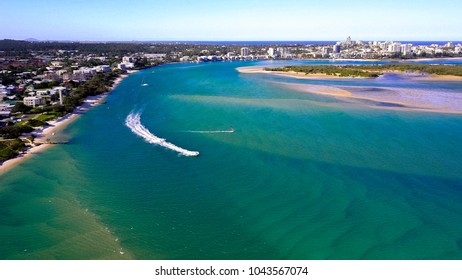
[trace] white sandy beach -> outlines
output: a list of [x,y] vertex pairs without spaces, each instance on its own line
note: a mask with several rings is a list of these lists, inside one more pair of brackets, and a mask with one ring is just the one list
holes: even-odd
[[246,67],[240,67],[236,68],[237,71],[241,73],[248,74],[267,74],[274,75],[283,76],[301,79],[348,79],[350,78],[334,76],[325,74],[308,74],[297,72],[272,71],[267,71],[263,69],[266,67],[254,66],[248,66]]
[[[35,136],[34,144],[37,146],[30,147],[17,157],[4,162],[0,166],[0,176],[4,174],[13,168],[34,155],[41,153],[45,150],[54,145],[48,142],[53,142],[53,138],[57,135],[71,123],[77,119],[80,115],[95,106],[100,105],[115,87],[124,79],[129,75],[122,75],[115,80],[111,89],[107,92],[97,96],[88,97],[81,106],[77,107],[73,112],[55,120],[49,121],[49,125],[35,130],[31,133]],[[135,70],[130,73],[136,72]]]

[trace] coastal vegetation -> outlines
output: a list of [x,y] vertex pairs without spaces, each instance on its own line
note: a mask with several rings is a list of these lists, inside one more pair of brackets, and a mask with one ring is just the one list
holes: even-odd
[[[230,52],[240,53],[240,48],[248,45],[238,43],[228,44],[201,43],[185,42],[88,42],[57,42],[37,41],[33,42],[25,41],[4,39],[0,41],[0,49],[7,56],[11,55],[23,58],[32,58],[31,52],[37,52],[65,58],[71,53],[75,55],[98,55],[105,56],[109,58],[118,56],[119,57],[137,53],[147,53],[166,54],[164,61],[171,62],[179,61],[180,55],[184,56],[215,55],[226,54]],[[262,43],[253,45],[255,49],[261,49],[267,45]],[[82,66],[95,64],[93,60],[89,60]],[[58,50],[62,51],[57,55]],[[140,61],[141,65],[144,62]]]
[[16,116],[22,120],[15,122],[9,122],[4,126],[0,128],[0,163],[4,161],[15,157],[25,149],[25,144],[20,138],[23,134],[32,132],[35,128],[48,125],[47,121],[55,119],[66,114],[74,111],[76,107],[80,106],[87,97],[94,96],[107,92],[112,85],[114,81],[121,73],[117,70],[106,73],[99,73],[95,75],[90,79],[74,88],[70,94],[64,97],[63,105],[58,104],[41,106],[33,108],[25,105],[23,102],[16,102],[12,112]]
[[11,158],[15,157],[26,148],[24,143],[19,139],[13,139],[11,140],[0,140],[0,162],[2,162]]
[[12,139],[17,138],[23,134],[32,132],[33,130],[32,126],[28,124],[16,123],[18,124],[11,124],[0,128],[0,136],[4,138],[5,139]]
[[303,73],[307,75],[312,74],[320,74],[336,76],[343,77],[377,77],[382,73],[375,71],[368,71],[357,68],[329,65],[311,65],[309,66],[289,66],[274,68],[264,68],[265,71],[293,72],[299,73]]
[[312,74],[321,74],[342,77],[359,77],[372,78],[377,77],[386,72],[392,72],[396,71],[400,72],[423,73],[438,75],[443,75],[462,76],[462,65],[437,65],[415,64],[379,64],[375,65],[317,65],[295,66],[289,66],[274,68],[265,68],[266,71],[273,71],[290,72],[303,73],[307,75]]
[[114,71],[107,73],[99,73],[95,75],[89,80],[82,85],[77,87],[72,93],[64,98],[63,105],[64,112],[68,113],[73,111],[76,107],[82,104],[85,99],[90,96],[95,96],[107,92],[112,85],[114,81],[120,74],[118,71]]

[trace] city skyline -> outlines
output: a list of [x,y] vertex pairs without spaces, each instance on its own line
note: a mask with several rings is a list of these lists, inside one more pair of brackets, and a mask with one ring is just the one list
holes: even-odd
[[312,1],[305,3],[293,0],[283,1],[249,1],[237,0],[230,3],[220,3],[208,0],[188,1],[176,0],[157,3],[144,0],[129,4],[125,1],[89,1],[85,0],[64,2],[55,0],[37,1],[26,0],[22,1],[5,0],[4,6],[6,12],[0,19],[0,25],[4,26],[0,32],[0,39],[13,39],[20,40],[30,38],[41,40],[114,41],[169,41],[173,40],[192,41],[303,41],[318,40],[333,41],[340,40],[349,35],[356,40],[444,41],[462,41],[457,22],[458,11],[462,10],[462,3],[444,0],[435,5],[428,1],[395,1],[379,2],[351,1],[345,2],[336,0],[330,1]]

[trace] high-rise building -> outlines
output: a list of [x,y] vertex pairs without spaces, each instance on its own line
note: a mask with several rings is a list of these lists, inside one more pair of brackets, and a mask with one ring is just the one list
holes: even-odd
[[341,48],[340,44],[337,44],[333,46],[333,53],[340,53]]
[[245,47],[242,47],[241,50],[241,56],[247,56],[251,53],[250,52],[249,48]]
[[410,53],[412,48],[412,44],[405,44],[401,45],[400,49],[401,53],[404,53],[402,54],[406,55]]
[[286,58],[290,55],[290,51],[288,47],[281,47],[277,48],[277,54],[279,54],[282,58]]
[[393,53],[397,53],[401,52],[401,43],[393,43],[389,45],[388,46],[388,52]]

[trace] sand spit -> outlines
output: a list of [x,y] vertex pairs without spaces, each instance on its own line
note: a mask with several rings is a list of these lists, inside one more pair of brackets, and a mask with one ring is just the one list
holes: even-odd
[[[269,71],[263,70],[267,67],[253,66],[249,66],[247,67],[239,67],[235,69],[239,72],[246,74],[267,74],[294,78],[301,79],[318,79],[335,80],[340,79],[344,80],[359,79],[373,79],[375,78],[363,77],[342,77],[324,74],[307,74],[299,72],[289,71],[290,72],[280,71]],[[462,76],[444,75],[427,74],[423,73],[422,74],[418,74],[411,72],[406,72],[396,71],[383,71],[386,73],[393,73],[401,75],[404,77],[415,80],[430,81],[462,81]]]
[[[279,82],[274,83],[296,91],[325,95],[342,99],[347,101],[356,103],[362,106],[393,110],[420,111],[424,111],[441,113],[462,114],[462,103],[462,95],[458,95],[453,92],[427,91],[416,89],[387,87],[363,86],[349,86],[347,83],[343,86],[319,85],[303,83]],[[368,80],[372,78],[349,78],[315,74],[313,75],[305,75],[305,73],[265,71],[263,67],[253,66],[249,67],[238,67],[237,71],[244,74],[264,74],[282,76],[298,79],[321,80],[327,80],[340,79],[347,82],[353,79],[364,79]],[[431,75],[419,75],[412,73],[392,72],[401,76],[405,79],[416,82],[439,81],[462,81],[462,77]]]

